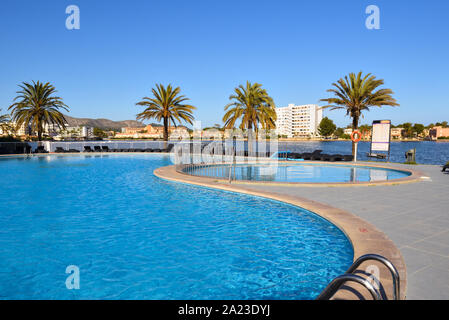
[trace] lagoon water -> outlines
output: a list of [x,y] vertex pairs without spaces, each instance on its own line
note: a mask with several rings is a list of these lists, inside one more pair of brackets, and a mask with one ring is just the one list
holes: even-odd
[[[405,152],[416,147],[416,162],[420,164],[429,164],[442,165],[449,161],[449,142],[415,141],[411,142],[391,142],[391,148],[390,161],[401,163],[405,162]],[[293,152],[311,152],[314,150],[319,149],[323,150],[323,153],[334,154],[351,154],[351,141],[305,141],[303,142],[279,142],[279,150],[287,150]],[[358,160],[374,160],[367,157],[366,153],[370,151],[370,142],[360,142],[358,148]]]

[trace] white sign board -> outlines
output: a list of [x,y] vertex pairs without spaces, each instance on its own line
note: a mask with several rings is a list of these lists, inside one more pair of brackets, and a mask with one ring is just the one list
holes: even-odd
[[388,120],[382,120],[380,121],[374,121],[372,129],[372,136],[371,151],[383,151],[388,152],[390,147],[390,132],[391,122]]

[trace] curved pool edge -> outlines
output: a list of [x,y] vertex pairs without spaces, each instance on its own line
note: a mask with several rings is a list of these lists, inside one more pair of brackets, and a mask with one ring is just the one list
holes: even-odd
[[[259,185],[301,187],[346,187],[369,186],[373,186],[396,185],[420,182],[425,175],[421,172],[417,170],[407,169],[399,169],[393,166],[373,164],[369,163],[360,163],[350,162],[340,163],[320,161],[303,161],[299,162],[287,161],[279,161],[278,163],[282,165],[315,165],[338,166],[350,166],[370,168],[383,169],[408,173],[410,175],[405,177],[396,179],[381,181],[374,181],[338,182],[294,182],[272,181],[239,180],[232,181],[233,184],[248,185]],[[223,183],[228,183],[228,179],[215,178],[211,178],[215,181]],[[235,164],[244,164],[249,165],[252,163],[245,162]],[[201,176],[201,178],[209,179],[209,178]],[[181,173],[188,176],[188,173]],[[217,164],[211,164],[212,167]]]
[[[353,247],[354,253],[354,260],[365,254],[378,254],[383,256],[390,260],[396,267],[400,275],[401,294],[400,295],[402,300],[406,299],[407,281],[407,274],[405,262],[400,251],[389,237],[370,223],[353,214],[343,210],[301,197],[294,197],[285,195],[278,193],[271,193],[263,191],[248,189],[245,183],[231,184],[211,178],[192,176],[178,172],[175,165],[155,169],[153,174],[158,177],[165,180],[234,192],[256,196],[287,203],[310,211],[329,221],[343,231],[350,241]],[[383,266],[377,263],[370,262],[370,263],[365,262],[359,269],[365,268],[371,265],[375,265],[379,268],[381,281],[384,286],[385,292],[390,300],[391,299],[393,290],[391,276],[390,272]],[[335,297],[339,299],[354,299],[355,295],[349,290],[341,290]],[[349,285],[354,289],[360,293],[366,293],[355,285]]]

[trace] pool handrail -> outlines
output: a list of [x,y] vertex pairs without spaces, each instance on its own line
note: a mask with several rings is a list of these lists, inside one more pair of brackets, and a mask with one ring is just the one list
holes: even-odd
[[[366,284],[359,279],[354,278],[350,276],[356,276],[366,281],[374,288],[370,282],[366,279],[356,275],[354,273],[360,266],[363,263],[370,260],[378,261],[388,268],[392,276],[393,282],[393,300],[400,300],[400,278],[398,270],[395,267],[388,259],[380,255],[376,254],[365,254],[367,255],[360,256],[349,268],[346,273],[334,279],[323,291],[318,297],[317,300],[323,300],[330,299],[340,288],[345,282],[350,281],[357,282],[365,287],[371,294],[375,300],[382,300],[380,299],[375,299],[375,298],[370,288]],[[379,279],[376,279],[378,283],[380,283]]]
[[391,274],[393,281],[393,300],[400,300],[400,278],[399,273],[395,266],[386,258],[380,255],[376,254],[365,254],[367,255],[360,256],[351,266],[346,272],[351,274],[358,269],[359,266],[364,262],[371,260],[377,261],[381,263],[388,268]]
[[333,280],[331,282],[315,300],[330,300],[345,282],[354,282],[359,284],[366,288],[369,292],[374,300],[382,300],[382,297],[378,290],[369,282],[369,280],[357,275],[351,274],[344,274],[337,277]]

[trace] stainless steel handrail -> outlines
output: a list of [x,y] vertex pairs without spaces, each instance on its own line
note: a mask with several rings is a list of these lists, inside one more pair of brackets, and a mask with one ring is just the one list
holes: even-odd
[[374,254],[367,254],[358,258],[351,266],[346,272],[347,273],[352,274],[363,262],[367,261],[372,260],[380,262],[388,268],[392,276],[393,282],[393,300],[400,300],[400,278],[399,273],[393,264],[389,260],[384,257],[380,255]]
[[352,274],[345,274],[340,276],[339,276],[332,281],[323,291],[317,298],[316,300],[328,300],[333,297],[340,288],[344,283],[349,282],[354,282],[359,284],[365,287],[369,292],[374,300],[383,300],[378,290],[366,279],[360,276]]
[[[317,299],[320,300],[330,299],[340,288],[345,282],[350,281],[359,283],[369,290],[374,300],[382,300],[383,300],[378,290],[373,286],[369,280],[354,274],[354,273],[360,266],[364,262],[372,260],[380,262],[388,268],[392,276],[393,282],[393,300],[400,300],[400,278],[399,273],[393,264],[386,258],[380,255],[376,254],[365,254],[367,255],[360,256],[349,268],[346,273],[334,279],[323,291],[318,297]],[[373,290],[371,290],[371,286],[376,293],[376,295],[373,295]],[[381,279],[376,279],[379,284]],[[377,299],[377,293],[379,298]]]

